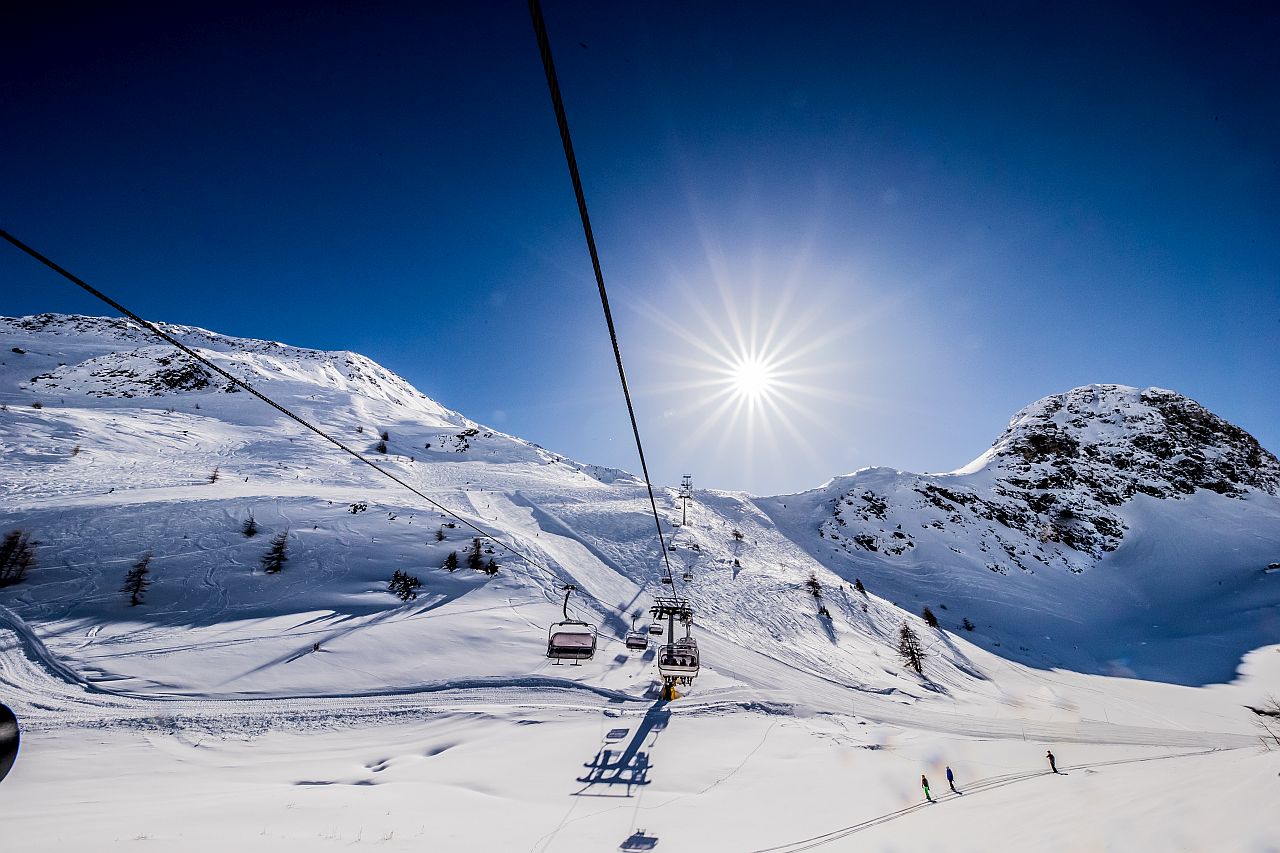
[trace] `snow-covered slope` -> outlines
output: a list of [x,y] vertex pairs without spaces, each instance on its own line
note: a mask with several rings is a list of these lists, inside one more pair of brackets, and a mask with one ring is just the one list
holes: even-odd
[[[470,649],[465,662],[414,656],[412,665],[364,663],[369,688],[398,687],[460,676],[525,673],[537,660],[538,632],[553,619],[558,582],[575,582],[592,600],[579,602],[613,642],[659,590],[660,562],[639,481],[624,472],[585,465],[475,423],[431,400],[394,374],[354,353],[314,351],[171,325],[166,330],[443,502],[534,556],[537,567],[487,546],[509,570],[492,579],[440,569],[447,551],[465,549],[471,535],[442,515],[123,319],[45,315],[0,321],[0,401],[7,405],[0,431],[5,526],[27,528],[41,542],[41,566],[29,582],[0,595],[82,671],[179,692],[212,690],[179,649],[138,659],[103,651],[108,644],[134,646],[177,629],[222,632],[227,622],[262,622],[258,634],[305,615],[312,632],[337,619],[347,626],[334,636],[368,633],[409,648],[445,641],[412,622],[449,604],[525,600],[509,624]],[[708,643],[720,639],[876,690],[915,690],[892,657],[902,615],[930,605],[945,627],[1002,655],[1039,665],[1132,674],[1183,683],[1228,680],[1245,651],[1280,639],[1276,613],[1280,581],[1261,570],[1280,553],[1280,463],[1248,434],[1171,391],[1091,385],[1042,400],[1019,412],[989,451],[952,475],[923,475],[869,468],[800,495],[765,498],[701,491],[687,528],[670,527],[672,562],[697,578],[688,588]],[[325,692],[328,675],[308,663],[257,670],[218,685],[219,692]],[[239,529],[251,513],[267,534],[290,530],[292,563],[282,578],[255,571],[268,537],[248,540]],[[129,607],[118,592],[120,574],[145,553],[153,554],[154,584],[143,607]],[[399,607],[384,587],[393,569],[417,572],[427,584],[417,604]],[[976,677],[963,652],[943,644],[933,680],[958,684]],[[674,493],[662,491],[664,511],[675,519]],[[849,586],[857,576],[874,595],[858,596]],[[820,598],[805,592],[810,573],[819,581]],[[89,642],[68,639],[93,629]]]
[[[234,393],[184,357],[154,343],[125,321],[48,315],[0,323],[0,401],[8,404],[2,429],[3,525],[29,530],[40,542],[40,567],[27,582],[0,596],[74,672],[114,690],[171,695],[323,693],[398,690],[470,677],[515,677],[550,670],[541,653],[545,629],[556,617],[560,583],[573,582],[589,597],[574,606],[600,624],[606,651],[618,651],[631,618],[661,592],[661,564],[642,484],[627,473],[581,464],[472,422],[424,397],[398,377],[354,354],[320,352],[229,338],[199,329],[166,326],[187,344],[366,453],[405,480],[535,558],[535,567],[489,543],[485,551],[505,568],[496,578],[441,569],[449,550],[466,551],[471,533],[244,393]],[[840,676],[870,690],[915,692],[978,679],[960,651],[942,647],[929,683],[901,671],[891,652],[902,614],[879,599],[856,597],[774,528],[747,497],[709,493],[694,511],[695,524],[679,531],[668,524],[677,571],[692,569],[698,580],[689,589],[703,642]],[[644,658],[619,657],[603,674],[575,675],[605,685],[652,690],[652,654]],[[118,590],[126,568],[150,552],[153,583],[142,606],[132,608]],[[271,534],[290,533],[290,567],[278,577],[257,570]],[[417,575],[426,584],[419,600],[402,606],[385,588],[396,568]],[[827,619],[801,585],[814,572],[830,587]],[[358,674],[333,670],[339,652],[359,661]],[[240,529],[251,513],[263,532],[247,539]],[[714,685],[723,664],[711,663],[699,685]],[[325,655],[292,656],[321,640]],[[674,494],[663,492],[664,512],[674,517]]]
[[1172,391],[1096,384],[1045,398],[1016,413],[1005,433],[977,460],[949,475],[924,475],[870,468],[835,480],[812,492],[759,501],[781,529],[839,575],[860,578],[870,588],[914,611],[930,605],[944,626],[959,631],[968,618],[975,639],[1007,656],[1034,663],[1195,683],[1229,679],[1243,651],[1280,639],[1280,590],[1263,572],[1280,550],[1280,462],[1247,433]]
[[[685,699],[657,703],[653,652],[628,653],[621,642],[631,618],[665,590],[644,485],[629,473],[580,463],[466,419],[360,355],[302,349],[171,325],[166,330],[533,559],[533,563],[485,542],[498,574],[443,569],[447,554],[468,548],[472,534],[415,497],[122,320],[43,314],[0,322],[0,532],[23,528],[37,541],[37,564],[25,582],[0,589],[0,698],[17,710],[44,762],[27,760],[15,835],[27,850],[103,846],[81,829],[50,835],[48,802],[83,801],[81,759],[105,774],[127,753],[132,772],[217,797],[264,827],[251,838],[188,812],[161,781],[122,787],[104,801],[128,809],[138,789],[181,818],[144,826],[104,804],[92,824],[114,827],[110,847],[157,836],[185,849],[223,849],[229,840],[266,849],[312,849],[317,842],[358,840],[402,799],[355,796],[384,780],[411,781],[440,803],[430,830],[394,823],[379,843],[415,846],[424,836],[449,849],[601,849],[665,823],[663,849],[735,849],[794,840],[850,822],[821,804],[812,819],[766,817],[813,804],[812,792],[854,783],[885,792],[862,803],[874,813],[911,800],[911,767],[961,756],[998,787],[1034,779],[1018,768],[1037,744],[1076,742],[1090,765],[1253,744],[1247,711],[1276,671],[1280,575],[1262,570],[1280,557],[1277,461],[1246,434],[1171,392],[1095,385],[1028,406],[986,455],[951,475],[922,475],[870,468],[803,494],[767,498],[700,490],[682,527],[674,490],[657,490],[678,591],[692,599],[705,668]],[[543,655],[547,627],[560,616],[562,582],[581,589],[569,609],[601,626],[601,652],[585,667],[552,666]],[[904,622],[919,632],[927,649],[923,677],[903,668],[895,649]],[[126,571],[149,553],[152,584],[136,608],[120,590]],[[262,788],[282,814],[307,801],[276,838],[251,793]],[[649,824],[611,798],[666,791]],[[260,561],[278,534],[288,533],[288,561],[280,574],[264,574]],[[418,599],[401,603],[386,587],[396,569],[423,581]],[[518,805],[502,827],[481,818],[492,796]],[[87,726],[108,731],[90,756],[67,735]],[[604,797],[570,821],[558,796]],[[1219,836],[1179,821],[1162,838]],[[260,737],[261,768],[232,743]],[[1129,790],[1119,776],[1079,800]],[[917,615],[927,603],[942,623],[930,630]],[[1215,779],[1228,779],[1229,762],[1206,760]],[[989,824],[996,813],[978,810],[962,826]],[[530,766],[513,769],[509,755],[528,750]],[[305,770],[291,759],[301,748],[314,757]],[[1172,683],[1102,677],[1107,671]],[[1010,838],[1036,837],[1029,824]]]

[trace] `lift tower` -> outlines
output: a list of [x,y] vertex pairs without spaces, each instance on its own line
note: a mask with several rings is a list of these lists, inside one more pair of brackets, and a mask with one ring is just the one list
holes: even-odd
[[[687,598],[679,597],[657,597],[649,612],[657,619],[666,618],[668,622],[667,635],[668,642],[658,649],[657,662],[659,674],[663,681],[662,698],[667,700],[678,698],[674,688],[679,684],[691,684],[700,669],[700,655],[696,641],[691,636],[693,610]],[[685,625],[685,637],[677,639],[674,634],[677,618]]]
[[687,510],[689,501],[693,498],[692,476],[686,473],[683,477],[680,490],[678,497],[682,504],[682,526],[687,525]]

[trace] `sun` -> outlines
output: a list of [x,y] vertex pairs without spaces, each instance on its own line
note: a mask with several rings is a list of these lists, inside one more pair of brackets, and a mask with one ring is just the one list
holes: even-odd
[[776,390],[777,378],[777,369],[772,360],[765,356],[755,354],[738,357],[729,367],[728,378],[735,395],[746,400],[755,401],[772,396]]

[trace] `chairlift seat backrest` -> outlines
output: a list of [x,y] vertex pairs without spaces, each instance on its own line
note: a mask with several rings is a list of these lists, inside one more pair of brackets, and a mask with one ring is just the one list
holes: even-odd
[[659,649],[658,658],[658,664],[659,674],[665,678],[691,678],[697,674],[700,667],[700,657],[696,642],[691,638],[684,638],[673,643],[664,645]]
[[552,659],[589,660],[595,655],[597,637],[595,626],[583,622],[570,621],[553,624],[549,631],[548,640],[547,657]]

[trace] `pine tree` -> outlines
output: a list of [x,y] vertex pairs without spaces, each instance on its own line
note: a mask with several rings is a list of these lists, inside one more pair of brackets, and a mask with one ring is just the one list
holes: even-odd
[[443,527],[440,527],[436,532],[435,537],[437,542],[444,541],[446,537]]
[[19,529],[8,532],[0,546],[0,586],[6,586],[22,582],[27,571],[36,564],[34,547],[37,543],[31,541],[28,533]]
[[220,466],[215,466],[208,478],[208,482],[212,484],[216,483],[220,477]]
[[375,445],[375,449],[378,453],[385,454],[389,451],[385,440],[381,440]]
[[975,627],[973,623],[966,617],[962,621],[962,626],[964,630],[969,631],[973,631]]
[[482,552],[482,543],[480,538],[473,538],[472,542],[468,550],[467,561],[468,568],[477,571],[482,571],[484,567]]
[[865,596],[867,595],[866,589],[863,584],[859,578],[855,578],[854,585],[855,590]]
[[149,564],[152,559],[152,554],[148,552],[127,572],[124,584],[120,591],[130,594],[130,606],[136,606],[143,603],[145,592],[152,581],[148,578],[149,570]]
[[285,530],[274,538],[270,549],[263,557],[261,561],[262,567],[265,573],[271,574],[280,572],[287,559],[288,530]]
[[422,585],[421,581],[416,577],[396,569],[387,589],[402,601],[409,601],[415,599],[418,595],[417,591]]
[[258,525],[251,511],[242,527],[242,534],[247,538],[251,538],[257,534],[258,530]]
[[915,632],[904,622],[901,627],[898,650],[903,664],[914,670],[919,674],[923,674],[923,663],[924,651]]
[[490,558],[484,567],[484,571],[487,575],[492,576],[496,575],[500,569],[494,559]]
[[731,535],[736,542],[741,542],[744,538],[744,536],[740,530],[736,528],[734,528]]
[[938,628],[938,621],[936,616],[928,606],[924,606],[922,613],[922,617],[928,626],[934,628]]
[[459,566],[459,557],[457,551],[452,551],[447,556],[444,563],[444,569],[450,572],[456,571]]
[[805,584],[812,596],[816,598],[821,598],[822,588],[820,583],[816,577],[816,573],[811,573]]
[[387,441],[390,439],[389,432],[385,430],[380,432],[380,437],[382,441]]

